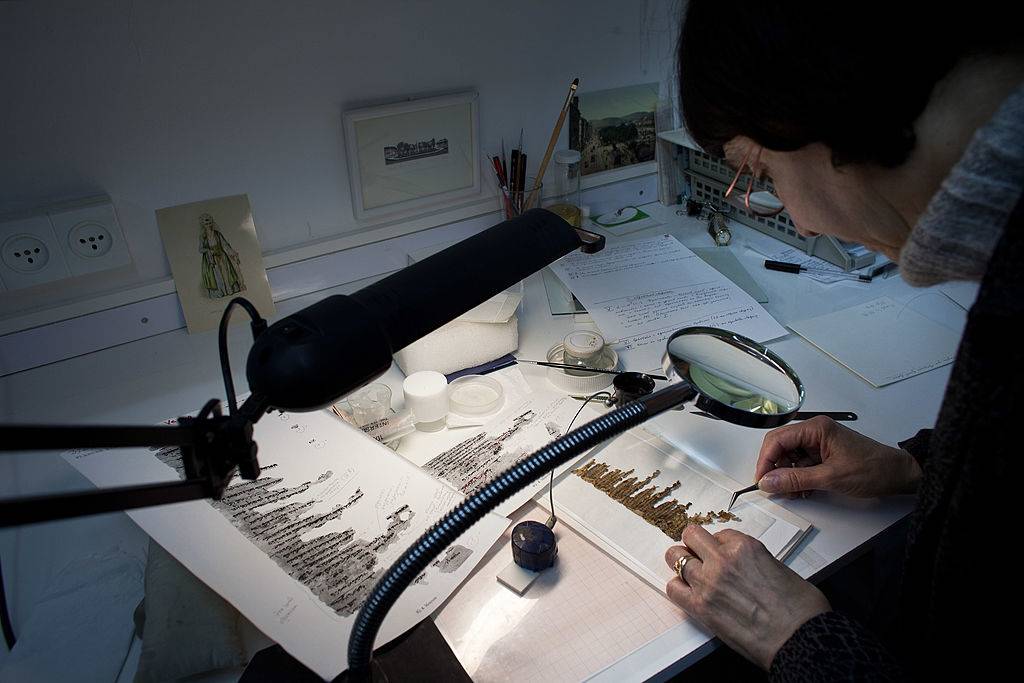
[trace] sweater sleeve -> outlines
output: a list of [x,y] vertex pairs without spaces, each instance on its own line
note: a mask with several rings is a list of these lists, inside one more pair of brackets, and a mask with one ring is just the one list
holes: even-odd
[[906,440],[899,442],[898,446],[912,455],[919,465],[923,467],[928,455],[932,433],[933,429],[922,429],[914,436]]
[[878,639],[856,622],[836,612],[825,612],[807,621],[795,632],[776,654],[769,669],[769,680],[776,682],[835,681],[895,681],[903,678],[900,668]]

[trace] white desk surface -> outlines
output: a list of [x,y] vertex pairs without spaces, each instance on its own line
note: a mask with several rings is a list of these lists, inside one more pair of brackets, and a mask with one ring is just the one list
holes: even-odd
[[[524,660],[538,660],[538,647],[546,646],[552,658],[548,679],[636,680],[667,677],[711,650],[710,638],[659,594],[570,531],[560,527],[560,563],[519,599],[497,583],[493,576],[511,560],[506,537],[467,582],[434,616],[469,673],[480,681],[512,676]],[[215,331],[192,336],[180,330],[0,379],[0,421],[148,424],[199,408],[207,398],[222,395]],[[799,373],[807,388],[806,410],[850,410],[861,417],[852,427],[891,445],[934,423],[949,374],[949,366],[876,390],[793,334],[770,344]],[[14,620],[25,619],[54,572],[70,560],[112,545],[144,553],[145,536],[121,513],[0,531],[0,549]],[[965,314],[935,290],[910,289],[898,276],[863,284],[821,285],[803,276],[767,271],[745,244],[780,244],[744,226],[733,225],[733,251],[771,298],[766,307],[783,325],[886,295],[954,328],[962,326]],[[816,527],[795,558],[793,566],[805,576],[837,563],[907,514],[913,505],[910,497],[864,501],[817,494],[808,499],[779,501]],[[648,427],[740,482],[750,480],[763,433],[675,411],[657,418]],[[39,453],[0,458],[0,497],[89,488],[90,484],[54,453]],[[520,322],[520,356],[537,359],[578,322],[571,316],[550,316],[540,276],[529,277]],[[656,203],[643,207],[664,225],[628,235],[626,239],[667,232],[692,248],[712,245],[702,223]],[[233,373],[241,391],[244,386],[244,359],[250,343],[244,325],[231,332]],[[359,282],[280,303],[278,317],[294,312],[328,294],[354,291],[367,283]],[[580,627],[553,633],[536,624],[553,623],[554,612]],[[636,608],[647,616],[625,631],[616,626]],[[520,366],[530,382],[545,385],[543,369]],[[394,365],[382,380],[400,389],[402,375]],[[445,437],[404,445],[401,450],[438,445]],[[599,632],[602,617],[616,627],[617,638]],[[532,503],[516,516],[544,517]]]

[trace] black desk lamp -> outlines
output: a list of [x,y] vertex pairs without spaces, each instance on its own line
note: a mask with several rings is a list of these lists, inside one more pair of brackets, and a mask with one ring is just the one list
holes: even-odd
[[[252,427],[268,410],[309,411],[325,407],[387,371],[397,351],[577,248],[591,254],[604,247],[604,237],[573,227],[550,211],[534,209],[482,232],[348,296],[332,295],[268,327],[253,306],[242,298],[233,300],[220,324],[220,354],[230,414],[222,414],[219,400],[209,400],[196,417],[182,417],[175,426],[83,426],[49,425],[0,426],[0,451],[167,446],[181,446],[186,477],[181,481],[98,490],[85,493],[32,496],[0,501],[0,527],[206,498],[219,499],[236,473],[244,479],[255,479],[260,473]],[[243,307],[252,318],[254,344],[249,353],[246,370],[251,395],[240,407],[236,406],[226,347],[227,323],[234,304]]]
[[[181,418],[177,427],[94,427],[0,426],[0,452],[82,447],[181,446],[186,470],[185,481],[62,495],[41,496],[0,501],[0,527],[208,497],[219,498],[235,473],[250,480],[260,475],[251,426],[269,410],[308,411],[325,407],[389,369],[393,353],[573,250],[596,252],[603,247],[604,237],[573,227],[550,212],[537,208],[468,239],[350,296],[331,296],[268,327],[246,300],[234,300],[252,315],[255,343],[248,356],[247,377],[252,395],[236,408],[225,342],[230,305],[220,325],[221,356],[230,413],[222,416],[218,400],[210,400],[195,418]],[[680,381],[609,413],[559,438],[484,485],[429,529],[384,575],[363,605],[349,638],[347,677],[353,680],[370,679],[373,641],[388,611],[401,593],[435,557],[489,511],[530,482],[602,442],[693,398],[700,409],[726,420],[751,427],[772,427],[790,420],[803,402],[804,389],[793,371],[766,347],[726,331],[697,327],[679,331],[669,338],[664,370]]]

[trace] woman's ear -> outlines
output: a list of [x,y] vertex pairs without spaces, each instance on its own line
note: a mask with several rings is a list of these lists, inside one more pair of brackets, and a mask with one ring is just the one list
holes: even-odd
[[724,143],[723,148],[727,162],[735,168],[747,154],[752,145],[757,144],[750,138],[743,135],[739,135]]

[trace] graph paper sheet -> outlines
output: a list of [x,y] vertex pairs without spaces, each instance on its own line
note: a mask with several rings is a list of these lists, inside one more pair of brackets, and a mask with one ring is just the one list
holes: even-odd
[[[234,480],[220,501],[195,501],[128,512],[134,521],[196,576],[232,604],[259,629],[320,676],[329,680],[346,669],[346,644],[358,610],[384,571],[433,523],[462,499],[461,495],[365,435],[324,412],[297,414],[275,412],[264,417],[254,428],[263,473],[255,481]],[[505,518],[490,513],[450,547],[402,595],[385,620],[375,644],[379,647],[407,630],[436,609],[468,575],[509,524]],[[64,458],[99,486],[117,486],[173,480],[182,470],[178,448],[156,449],[80,450],[66,453]]]
[[[538,681],[568,683],[592,679],[613,682],[638,679],[637,671],[650,665],[652,656],[665,659],[668,666],[713,638],[666,597],[663,588],[655,589],[568,526],[560,523],[554,528],[559,552],[554,566],[540,574],[522,598],[498,583],[495,577],[511,561],[510,530],[435,617],[435,621],[468,673],[478,683],[502,683],[506,681]],[[827,563],[808,547],[803,547],[786,562],[803,577],[811,576]],[[531,519],[544,522],[548,512],[533,503],[513,520]],[[645,669],[644,677],[659,673]]]
[[[495,577],[511,560],[509,531],[493,552],[434,619],[473,681],[480,683],[515,681],[575,682],[599,672],[685,620],[685,613],[668,600],[661,591],[654,590],[569,528],[559,525],[555,530],[559,551],[555,566],[542,572],[522,598],[498,583]],[[534,505],[525,518],[543,521],[547,514]]]

